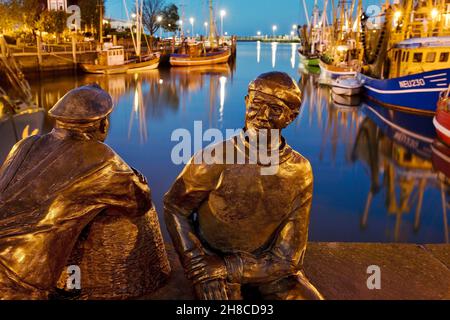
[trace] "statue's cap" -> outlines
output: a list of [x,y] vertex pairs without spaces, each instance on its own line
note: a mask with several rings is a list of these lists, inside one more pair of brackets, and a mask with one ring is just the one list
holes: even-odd
[[255,80],[251,82],[249,86],[248,91],[254,91],[261,92],[268,95],[275,97],[283,101],[295,112],[299,112],[300,107],[302,102],[302,96],[301,91],[298,85],[292,77],[287,74],[283,72],[270,72],[259,75]]
[[87,123],[96,121],[106,117],[113,111],[113,103],[110,95],[99,86],[95,84],[84,86],[71,90],[58,101],[49,111],[49,115],[59,121],[71,123]]

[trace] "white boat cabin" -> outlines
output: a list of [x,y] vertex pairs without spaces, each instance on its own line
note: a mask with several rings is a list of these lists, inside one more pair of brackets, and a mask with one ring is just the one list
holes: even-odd
[[99,64],[109,66],[122,65],[125,63],[125,59],[124,48],[123,46],[109,46],[111,47],[106,47],[101,51]]

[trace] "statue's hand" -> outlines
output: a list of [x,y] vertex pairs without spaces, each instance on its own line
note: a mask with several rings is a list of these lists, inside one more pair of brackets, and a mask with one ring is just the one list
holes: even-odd
[[204,300],[228,300],[227,289],[226,284],[224,280],[213,280],[211,281],[196,283],[195,287],[196,295],[199,299]]
[[216,255],[200,255],[190,260],[188,264],[185,269],[187,274],[188,279],[192,280],[196,284],[202,282],[206,282],[212,280],[225,280],[227,277],[227,269],[224,260],[220,257]]

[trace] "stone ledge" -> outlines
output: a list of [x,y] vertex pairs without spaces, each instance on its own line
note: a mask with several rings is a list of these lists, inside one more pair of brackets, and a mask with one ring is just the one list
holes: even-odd
[[[430,299],[435,300],[450,299],[450,245],[381,244],[371,243],[309,243],[304,264],[306,275],[326,298],[332,300],[391,300]],[[189,281],[185,278],[180,264],[173,248],[168,245],[168,251],[173,272],[168,284],[150,297],[143,297],[143,299],[172,300],[189,300],[194,299],[192,287]],[[368,278],[367,269],[370,265],[378,265],[381,270],[381,290],[368,290],[366,283]]]

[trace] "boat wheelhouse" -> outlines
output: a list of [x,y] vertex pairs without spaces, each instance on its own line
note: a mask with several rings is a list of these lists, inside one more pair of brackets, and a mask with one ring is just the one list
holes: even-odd
[[[449,68],[450,64],[450,36],[446,37],[438,37],[416,38],[408,39],[395,44],[392,50],[389,69],[390,78],[399,77],[436,70]],[[442,85],[442,87],[446,87],[444,80]]]

